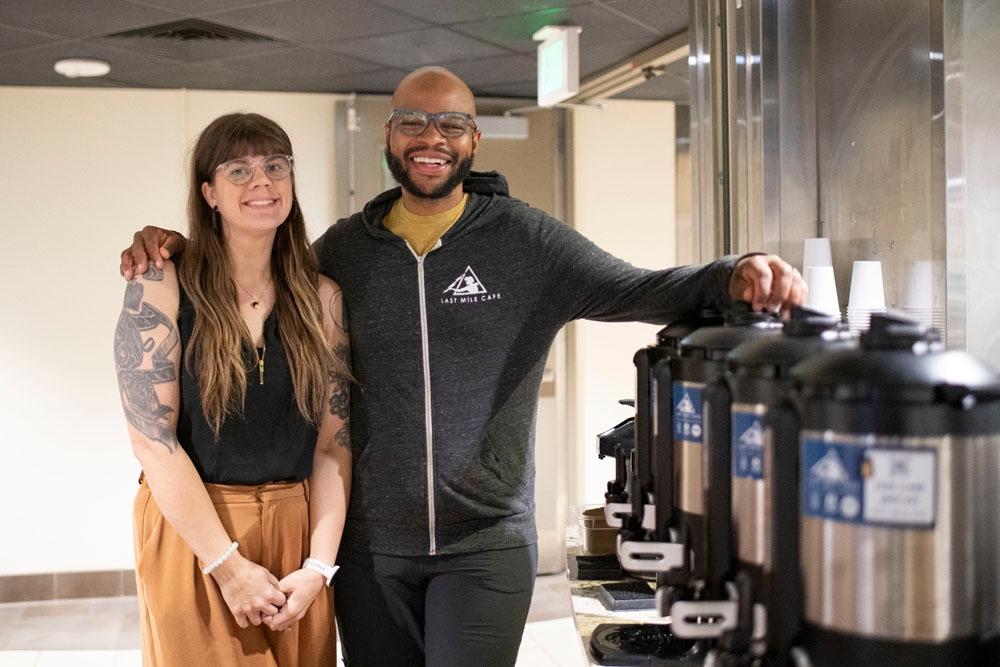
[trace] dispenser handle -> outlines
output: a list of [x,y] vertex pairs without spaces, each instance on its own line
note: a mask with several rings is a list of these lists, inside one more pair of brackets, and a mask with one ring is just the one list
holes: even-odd
[[[799,434],[801,426],[799,415],[791,399],[787,398],[769,408],[763,420],[765,455],[764,469],[772,476],[768,500],[772,508],[772,519],[768,539],[771,545],[770,571],[764,573],[764,595],[768,624],[768,653],[787,662],[800,629],[803,609],[799,535],[800,531],[800,449]],[[780,575],[775,571],[780,567]]]
[[655,391],[652,391],[653,400],[652,405],[653,413],[650,455],[655,491],[653,500],[656,508],[654,537],[662,542],[671,540],[670,529],[673,523],[675,506],[674,475],[673,404],[673,375],[670,358],[666,358],[656,362],[650,374]]
[[707,488],[705,492],[706,510],[706,535],[705,554],[700,554],[695,549],[695,557],[705,563],[705,573],[708,596],[717,599],[725,598],[725,584],[731,577],[734,562],[732,536],[732,477],[731,410],[732,395],[726,381],[721,378],[709,383],[703,393],[705,433],[704,445],[707,449],[708,463]]

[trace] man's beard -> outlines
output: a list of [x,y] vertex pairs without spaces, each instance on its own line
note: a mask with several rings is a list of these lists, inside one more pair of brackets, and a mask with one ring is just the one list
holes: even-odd
[[430,191],[422,190],[410,177],[401,160],[393,154],[388,146],[385,147],[385,155],[389,169],[396,182],[407,192],[418,197],[428,199],[439,199],[444,198],[451,194],[471,173],[473,162],[472,155],[458,162],[452,175],[444,182]]

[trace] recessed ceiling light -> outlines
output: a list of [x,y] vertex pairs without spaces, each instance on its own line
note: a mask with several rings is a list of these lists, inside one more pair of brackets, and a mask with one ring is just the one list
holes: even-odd
[[99,77],[108,74],[110,70],[110,64],[105,61],[95,59],[77,58],[59,59],[54,65],[54,70],[58,73],[68,78],[89,77]]

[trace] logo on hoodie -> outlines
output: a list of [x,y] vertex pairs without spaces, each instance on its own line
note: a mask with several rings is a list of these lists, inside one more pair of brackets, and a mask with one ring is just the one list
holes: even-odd
[[441,298],[441,302],[446,304],[463,303],[475,303],[499,299],[501,294],[495,293],[491,294],[479,279],[471,267],[467,266],[464,272],[454,280],[443,292],[446,296]]

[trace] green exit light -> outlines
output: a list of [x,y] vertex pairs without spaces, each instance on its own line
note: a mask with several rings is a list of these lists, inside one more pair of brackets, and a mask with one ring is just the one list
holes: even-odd
[[539,49],[539,74],[538,87],[539,93],[549,94],[565,86],[565,80],[563,62],[565,55],[565,43],[560,40]]
[[534,33],[533,39],[542,42],[537,49],[537,83],[538,105],[542,107],[550,107],[575,95],[579,89],[579,36],[581,28],[574,26],[546,26]]

